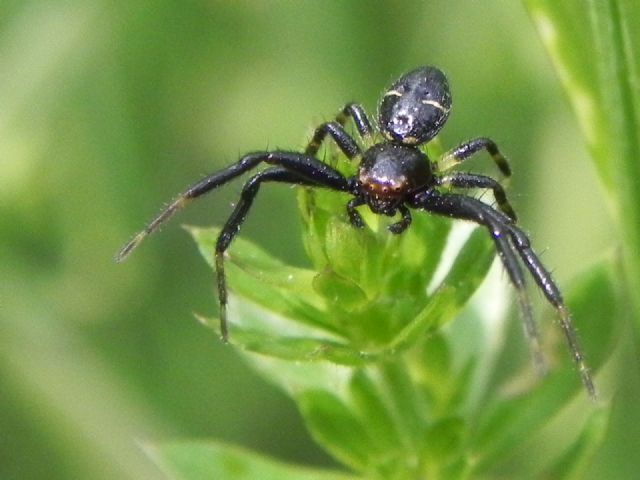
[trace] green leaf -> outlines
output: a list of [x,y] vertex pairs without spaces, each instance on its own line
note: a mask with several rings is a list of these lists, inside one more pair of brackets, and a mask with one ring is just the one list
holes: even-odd
[[[635,0],[525,0],[526,5],[564,85],[590,149],[600,177],[607,190],[622,242],[626,277],[632,291],[640,290],[640,196],[640,162],[637,157],[640,150],[640,39],[640,3]],[[635,295],[634,304],[637,318],[640,322],[640,299]]]
[[[583,352],[594,376],[598,376],[598,371],[615,351],[621,330],[621,321],[630,309],[620,281],[620,269],[615,258],[607,257],[581,274],[567,291],[567,303],[572,314],[572,320],[582,346]],[[552,375],[542,381],[551,380],[556,373],[565,375],[575,394],[582,394],[584,390],[581,384],[565,340],[556,321],[556,312],[547,305],[541,328],[553,343],[543,350],[552,362]],[[506,345],[502,355],[496,361],[491,379],[487,387],[487,393],[499,391],[502,385],[512,383],[514,375],[522,377],[523,373],[520,368],[513,369],[513,354],[510,350],[510,345],[516,345],[522,349],[522,330],[518,324],[514,326],[505,340]],[[486,404],[491,399],[485,398],[481,403]],[[519,319],[514,319],[514,323],[519,323]],[[528,376],[532,379],[532,371]]]
[[467,423],[464,418],[456,417],[450,417],[441,420],[430,426],[425,435],[423,441],[424,448],[421,452],[421,456],[433,478],[458,478],[464,470],[469,470],[468,462],[461,450],[468,435],[467,428]]
[[410,371],[405,368],[404,362],[392,361],[387,361],[378,365],[384,386],[384,395],[390,399],[390,408],[397,420],[402,432],[414,445],[418,444],[424,432],[427,408],[426,399],[421,395],[421,391],[416,388]]
[[[547,377],[541,380],[533,390],[516,394],[508,391],[524,387],[510,377],[504,377],[501,371],[501,362],[508,362],[507,357],[499,358],[494,376],[487,389],[487,398],[477,404],[476,427],[472,442],[480,471],[494,471],[501,465],[515,465],[528,449],[540,450],[548,441],[550,433],[544,434],[559,418],[566,417],[554,435],[553,451],[538,455],[535,469],[551,468],[551,462],[558,462],[557,455],[565,451],[563,463],[568,470],[570,461],[575,462],[576,469],[583,464],[596,443],[602,440],[602,432],[591,431],[600,420],[608,415],[611,407],[606,403],[596,406],[586,399],[586,394],[573,365],[558,327],[554,323],[553,328],[557,338],[555,355],[558,363]],[[568,293],[568,304],[572,307],[574,322],[581,327],[579,331],[587,357],[591,363],[598,387],[597,366],[602,366],[614,350],[617,329],[606,322],[602,318],[620,318],[626,308],[617,284],[616,265],[608,258],[584,272]],[[576,401],[580,406],[577,412],[568,413]],[[523,371],[517,370],[510,374],[522,377]],[[609,392],[601,391],[601,396],[607,397]],[[515,334],[522,335],[518,327]]]
[[418,211],[414,215],[412,226],[400,236],[388,236],[388,246],[390,253],[385,259],[383,266],[383,276],[377,280],[383,283],[384,290],[394,297],[401,296],[411,296],[418,299],[424,295],[425,287],[430,284],[441,260],[443,252],[447,244],[453,223],[450,219],[442,218]]
[[[450,220],[420,214],[411,229],[399,237],[385,231],[378,235],[366,229],[361,231],[334,217],[327,217],[324,232],[328,240],[323,244],[328,262],[320,272],[285,265],[254,244],[241,238],[235,240],[226,258],[227,285],[231,292],[229,308],[230,341],[246,350],[293,360],[329,360],[349,365],[357,365],[407,348],[429,329],[435,330],[453,318],[483,280],[494,256],[493,247],[484,230],[477,230],[465,241],[452,266],[431,296],[427,295],[427,286],[440,262],[451,224]],[[214,265],[213,253],[219,229],[203,229],[188,227],[209,265]],[[204,323],[218,329],[217,322],[205,320]]]
[[603,408],[594,411],[586,423],[585,428],[575,442],[556,462],[544,475],[548,478],[562,478],[565,480],[578,480],[584,478],[589,468],[592,459],[603,441],[609,425],[611,410]]
[[[247,329],[236,325],[234,329],[232,344],[238,346],[246,351],[268,356],[283,360],[312,362],[324,360],[342,365],[357,366],[363,365],[367,361],[367,357],[359,354],[349,347],[341,343],[320,338],[304,337],[292,337],[285,335],[271,335],[263,331]],[[217,332],[217,320],[206,320],[202,323],[211,324],[215,323]]]
[[510,398],[503,398],[491,405],[484,406],[488,410],[478,415],[479,424],[477,431],[473,436],[473,447],[480,471],[505,461],[510,454],[550,421],[572,398],[571,392],[576,388],[569,371],[563,375],[554,375],[548,379],[536,390]]
[[584,478],[579,474],[587,468],[595,452],[602,442],[607,431],[611,410],[610,405],[603,403],[596,406],[584,399],[569,402],[556,414],[550,416],[534,430],[526,432],[503,450],[503,454],[496,458],[490,465],[482,463],[478,465],[481,471],[491,477],[563,478]]
[[[311,326],[332,330],[333,328],[323,313],[324,301],[311,287],[315,272],[308,270],[289,266],[271,256],[262,249],[246,239],[240,237],[235,239],[227,257],[226,266],[227,276],[238,280],[230,283],[230,289],[241,296],[256,303],[269,306],[269,310]],[[215,268],[214,253],[216,240],[221,228],[202,229],[195,227],[186,227],[196,242],[203,256],[211,267]]]
[[359,418],[353,413],[351,409],[336,396],[324,390],[307,390],[296,397],[302,414],[315,439],[337,458],[347,465],[359,471],[366,471],[371,465],[376,463],[375,457],[382,452],[378,447],[374,439],[370,437]]
[[335,480],[354,480],[358,477],[341,473],[287,464],[237,447],[211,442],[186,441],[165,444],[148,448],[152,457],[176,479],[185,480]]
[[448,322],[452,320],[473,294],[488,272],[495,254],[494,247],[485,230],[477,227],[471,234],[469,238],[462,247],[448,273],[413,321],[407,325],[394,341],[393,346],[397,348],[401,348],[414,341],[428,330],[436,330]]
[[305,391],[328,390],[344,400],[345,394],[348,390],[348,386],[352,373],[351,367],[344,366],[326,361],[293,361],[268,355],[260,355],[247,352],[244,356],[254,369],[272,383],[294,399]]
[[364,370],[358,370],[354,374],[349,385],[349,392],[351,397],[360,417],[366,419],[365,427],[369,434],[379,446],[382,451],[391,452],[402,447],[404,443],[388,405],[385,402],[379,388]]
[[327,267],[321,272],[314,277],[312,284],[315,290],[328,300],[332,309],[338,309],[344,311],[352,311],[365,305],[368,299],[366,294],[359,285],[349,278],[344,277]]

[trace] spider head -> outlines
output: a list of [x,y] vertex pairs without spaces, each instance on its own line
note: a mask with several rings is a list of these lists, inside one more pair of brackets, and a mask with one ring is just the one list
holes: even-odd
[[360,191],[356,193],[365,198],[366,202],[374,213],[386,215],[394,215],[399,205],[405,201],[411,192],[430,183],[433,176],[429,161],[425,154],[415,148],[391,143],[379,143],[365,151],[359,166],[358,177]]
[[412,71],[404,75],[390,86],[385,93],[379,105],[378,114],[379,125],[383,134],[389,141],[406,145],[419,145],[433,139],[441,129],[446,121],[451,107],[451,96],[447,79],[443,72],[433,66],[425,66]]

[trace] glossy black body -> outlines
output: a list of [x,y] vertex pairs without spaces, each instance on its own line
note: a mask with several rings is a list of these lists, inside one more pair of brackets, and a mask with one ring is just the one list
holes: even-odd
[[[303,154],[293,151],[265,151],[246,154],[235,163],[202,179],[184,192],[120,250],[115,260],[121,261],[149,235],[189,202],[264,164],[270,166],[254,175],[244,185],[240,198],[217,239],[215,255],[220,307],[221,336],[225,341],[229,338],[226,315],[227,291],[224,269],[224,254],[239,231],[263,182],[275,182],[325,188],[352,195],[346,206],[349,221],[356,228],[367,227],[357,209],[366,205],[373,213],[391,216],[399,214],[401,218],[387,227],[392,234],[400,234],[411,225],[411,209],[473,222],[486,228],[493,241],[510,280],[517,292],[525,330],[537,370],[543,374],[545,367],[531,305],[525,286],[525,268],[550,304],[556,309],[562,329],[587,391],[592,398],[596,398],[596,391],[561,293],[549,272],[532,249],[528,237],[516,224],[516,216],[500,183],[491,177],[463,172],[443,173],[482,150],[489,154],[504,175],[509,176],[512,170],[494,142],[486,137],[475,138],[456,147],[443,155],[435,165],[419,147],[434,138],[446,122],[451,108],[451,96],[446,75],[436,67],[424,66],[404,74],[383,93],[378,110],[378,128],[373,125],[362,107],[356,103],[347,103],[333,121],[323,123],[316,129]],[[328,134],[346,157],[359,162],[358,174],[348,178],[315,156]],[[487,189],[492,190],[497,209],[473,197],[451,191],[453,189]],[[360,140],[355,139],[343,128],[348,118],[353,120]]]
[[417,148],[389,143],[381,143],[373,146],[364,152],[359,168],[358,180],[367,204],[373,212],[388,215],[393,215],[398,205],[406,200],[407,195],[433,182],[433,174],[430,162],[426,155]]
[[412,71],[404,75],[390,86],[383,96],[378,107],[379,112],[378,119],[380,130],[389,141],[410,145],[419,145],[427,142],[435,137],[447,120],[451,106],[451,96],[448,81],[444,73],[435,67],[425,66]]

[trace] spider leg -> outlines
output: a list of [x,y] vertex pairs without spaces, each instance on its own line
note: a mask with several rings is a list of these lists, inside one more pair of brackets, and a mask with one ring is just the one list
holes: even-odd
[[597,399],[597,391],[584,356],[570,313],[564,302],[562,295],[551,275],[531,248],[529,239],[524,232],[514,225],[509,225],[509,232],[515,247],[535,281],[547,299],[554,307],[558,313],[561,327],[573,358],[578,368],[582,382],[592,399]]
[[290,171],[297,173],[301,177],[335,190],[344,191],[349,191],[353,189],[352,185],[341,173],[311,156],[295,152],[274,151],[272,152],[255,152],[244,155],[240,160],[224,169],[207,176],[191,186],[180,195],[117,253],[115,260],[121,262],[149,235],[156,231],[163,224],[191,201],[225,184],[262,163],[281,166]]
[[[519,280],[514,280],[514,272],[517,279],[519,266],[513,252],[518,254],[538,286],[558,313],[562,330],[574,360],[578,367],[581,380],[591,399],[597,400],[597,391],[583,353],[568,309],[565,304],[561,293],[551,275],[531,248],[529,239],[524,232],[514,225],[507,216],[476,199],[454,194],[440,194],[431,190],[417,194],[414,198],[412,205],[423,208],[428,211],[456,218],[470,220],[486,226],[490,231],[502,260],[519,295],[526,331],[534,348],[539,350],[537,334],[531,313],[531,308],[526,296],[523,286]],[[538,355],[534,349],[534,357]],[[504,241],[508,238],[510,242]]]
[[361,153],[360,148],[355,141],[351,138],[342,125],[335,121],[322,123],[315,131],[314,135],[305,150],[305,154],[315,156],[327,134],[330,135],[341,150],[349,159],[353,159],[357,155]]
[[490,189],[493,191],[494,197],[501,211],[505,213],[514,223],[518,220],[515,212],[507,199],[506,194],[502,186],[494,179],[490,177],[482,175],[466,173],[454,173],[440,177],[436,177],[437,185],[449,185],[460,188],[479,188]]
[[488,138],[480,137],[466,142],[445,153],[438,163],[439,170],[443,171],[447,170],[461,163],[479,151],[485,149],[492,157],[494,161],[502,173],[507,177],[511,175],[511,170],[508,162],[499,150],[495,142]]
[[352,118],[361,137],[366,141],[370,140],[372,132],[372,126],[362,106],[355,103],[349,103],[344,106],[336,117],[335,121],[324,123],[317,127],[312,138],[304,152],[308,155],[316,155],[328,133],[349,159],[360,153],[360,149],[352,138],[344,131],[344,126],[348,118]]
[[352,118],[360,135],[364,140],[368,140],[371,136],[373,130],[369,119],[363,107],[359,104],[351,102],[345,105],[336,118],[336,121],[342,125],[344,125],[349,117]]
[[399,234],[403,232],[411,225],[412,219],[410,211],[404,204],[400,204],[398,207],[402,217],[401,220],[388,226],[387,228],[391,233],[395,234]]
[[357,207],[366,204],[364,197],[360,196],[356,196],[350,200],[347,204],[347,211],[349,218],[350,222],[354,227],[359,228],[364,228],[365,224],[363,219],[359,212],[356,209]]
[[508,274],[510,281],[516,290],[522,316],[524,329],[529,345],[535,368],[539,375],[544,375],[547,369],[540,344],[539,334],[533,316],[531,303],[527,294],[524,273],[518,261],[517,251],[510,242],[510,219],[496,211],[484,203],[476,199],[459,194],[439,193],[433,190],[416,194],[411,205],[433,213],[454,218],[468,220],[484,226],[488,229],[494,241],[497,252]]
[[328,186],[282,167],[273,167],[258,173],[249,179],[245,184],[241,193],[240,199],[222,229],[217,240],[215,250],[215,263],[220,311],[220,328],[222,340],[228,342],[227,306],[228,300],[224,262],[224,254],[239,231],[246,218],[247,214],[260,187],[261,183],[266,181],[315,186]]

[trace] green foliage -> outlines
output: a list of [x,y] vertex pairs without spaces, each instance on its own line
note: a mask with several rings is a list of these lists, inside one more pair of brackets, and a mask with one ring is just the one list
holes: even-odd
[[[235,292],[233,339],[256,369],[294,398],[314,438],[341,463],[366,478],[583,478],[599,445],[604,441],[610,410],[606,402],[594,407],[575,397],[580,388],[571,369],[561,368],[536,385],[512,384],[523,372],[489,361],[507,354],[480,341],[475,352],[459,351],[450,329],[442,329],[458,314],[487,272],[492,250],[480,230],[473,233],[460,250],[452,267],[439,285],[428,292],[423,288],[431,280],[442,258],[450,228],[446,221],[422,216],[406,236],[384,235],[386,223],[378,217],[366,216],[368,229],[355,232],[341,214],[345,200],[336,194],[304,190],[299,195],[304,227],[304,244],[313,269],[304,271],[272,262],[271,266],[292,283],[268,280],[258,259],[266,255],[248,243],[235,247],[229,257],[231,282]],[[613,258],[607,258],[576,281],[568,301],[584,328],[592,332],[584,341],[592,364],[606,365],[626,317],[627,289],[637,290],[640,274],[640,221],[637,217],[640,138],[640,96],[636,87],[640,70],[634,48],[640,35],[637,30],[640,11],[631,1],[593,1],[585,6],[539,0],[526,2],[574,106],[619,223],[625,260],[626,287],[617,280],[621,271]],[[209,262],[216,230],[192,232]],[[259,278],[271,289],[269,294],[257,294],[250,277]],[[496,367],[487,380],[481,366]],[[613,319],[613,323],[597,328],[604,317]],[[608,361],[609,370],[616,371],[615,361]],[[478,314],[465,313],[478,322]],[[482,331],[485,338],[497,332]],[[351,167],[337,163],[345,172]],[[535,462],[527,459],[534,450]],[[245,299],[254,303],[247,309]]]
[[355,477],[335,472],[321,471],[289,465],[262,457],[254,453],[245,451],[235,447],[231,447],[210,442],[192,442],[169,443],[159,447],[150,447],[150,453],[161,460],[160,462],[173,477],[194,480],[251,480],[255,479],[266,480],[355,480]]
[[[230,310],[230,339],[255,369],[294,399],[313,437],[338,461],[363,478],[396,479],[431,478],[501,478],[506,472],[524,479],[558,470],[582,471],[607,429],[608,407],[587,405],[578,379],[564,352],[558,368],[546,379],[518,384],[529,364],[510,372],[494,360],[506,344],[497,347],[488,340],[499,332],[482,324],[482,315],[476,310],[465,309],[466,329],[475,331],[473,347],[456,342],[457,328],[444,328],[459,314],[488,271],[494,252],[487,233],[478,227],[463,242],[447,272],[435,286],[425,287],[436,273],[452,231],[448,220],[416,214],[413,227],[400,237],[386,233],[386,226],[394,220],[366,214],[367,229],[357,230],[350,225],[344,212],[345,196],[314,189],[302,189],[299,196],[304,228],[304,241],[313,265],[310,269],[289,266],[272,257],[251,242],[239,237],[227,255],[227,270],[232,291]],[[571,292],[570,303],[577,297],[581,325],[597,324],[603,309],[615,315],[620,307],[619,293],[613,287],[614,267],[607,261],[587,273]],[[189,228],[208,263],[213,266],[213,250],[219,229]],[[608,329],[589,350],[600,363],[606,361],[616,331]],[[546,451],[533,462],[520,461],[527,451]],[[217,330],[216,319],[202,319]],[[546,444],[550,434],[555,435],[552,449]],[[484,368],[496,367],[488,376]]]
[[[638,8],[634,0],[525,1],[569,97],[595,160],[592,169],[521,3],[436,0],[392,2],[137,2],[8,0],[0,11],[0,354],[0,438],[0,478],[116,478],[355,478],[417,475],[446,478],[636,478],[640,462],[636,446],[640,437],[637,332],[624,322],[638,317],[638,249]],[[442,219],[418,220],[414,237],[394,238],[371,216],[367,231],[356,233],[344,222],[344,197],[298,192],[305,221],[302,242],[291,188],[264,188],[229,258],[234,348],[227,348],[190,316],[215,304],[210,273],[175,223],[153,238],[127,263],[116,267],[110,259],[118,246],[175,193],[204,173],[231,163],[239,153],[273,147],[298,149],[311,128],[346,100],[360,100],[371,114],[381,87],[395,75],[425,63],[439,65],[449,74],[456,104],[442,138],[448,147],[477,134],[493,137],[508,155],[515,170],[509,196],[546,264],[558,274],[604,402],[596,409],[587,404],[549,310],[536,305],[554,375],[535,383],[516,315],[506,327],[488,323],[481,297],[471,298],[493,254],[483,231],[473,232],[447,274],[439,267],[451,225]],[[353,474],[287,465],[221,444],[190,441],[162,444],[164,438],[217,438],[269,452],[292,463],[329,464],[299,427],[289,399],[294,399],[318,444]],[[239,191],[235,183],[192,205],[179,221],[219,226]],[[609,224],[601,203],[606,195],[614,221]],[[216,232],[194,231],[206,246]],[[493,167],[480,156],[468,169]],[[597,170],[605,195],[594,184],[592,170]],[[504,302],[495,289],[483,298]],[[417,302],[402,296],[411,290]]]
[[[631,292],[640,290],[640,239],[640,162],[637,157],[640,150],[640,39],[640,3],[634,0],[572,0],[559,2],[552,0],[524,0],[571,102],[590,150],[602,183],[606,188],[621,240],[625,259],[625,273]],[[636,320],[640,321],[640,302],[635,294],[632,298],[636,312]]]
[[[350,234],[356,237],[356,242],[335,243],[331,255],[333,262],[316,271],[285,266],[248,241],[239,238],[230,256],[229,277],[239,279],[234,290],[241,296],[266,308],[278,317],[265,322],[254,314],[238,315],[236,323],[231,326],[235,343],[247,349],[291,359],[324,358],[351,365],[358,365],[395,352],[430,329],[435,329],[451,320],[468,299],[484,276],[494,255],[485,232],[475,231],[463,245],[460,259],[475,258],[472,269],[458,259],[443,280],[430,295],[426,293],[427,277],[404,292],[396,290],[398,285],[409,285],[411,277],[423,277],[428,267],[419,255],[412,255],[410,250],[400,250],[398,243],[404,243],[404,238],[356,231],[346,220],[333,217],[327,236],[332,241],[336,230],[341,230],[345,239]],[[209,262],[214,261],[211,254],[219,229],[202,230],[193,228],[192,232]],[[429,222],[418,218],[407,237],[410,242],[424,231],[420,226]],[[360,253],[363,257],[352,271],[345,268],[347,258],[358,259]],[[359,267],[367,261],[374,263],[373,268]],[[406,259],[398,258],[398,251],[406,252]],[[248,307],[232,303],[231,309]],[[358,237],[367,239],[356,247]],[[286,325],[292,318],[295,325]],[[439,218],[434,223],[444,225]]]

